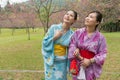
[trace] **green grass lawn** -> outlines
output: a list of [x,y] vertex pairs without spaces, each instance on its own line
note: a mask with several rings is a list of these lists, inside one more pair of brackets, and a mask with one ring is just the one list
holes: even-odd
[[[2,33],[0,35],[0,70],[43,70],[44,66],[43,68],[43,61],[41,53],[41,43],[43,36],[43,30],[41,29],[36,29],[36,32],[33,32],[31,29],[31,40],[27,40],[27,35],[25,29],[16,29],[15,32],[13,36],[10,34],[12,34],[12,30],[8,29],[2,29]],[[32,78],[36,78],[36,80],[40,79],[42,75],[38,73],[13,73],[7,72],[9,73],[4,72],[0,72],[0,77],[9,80],[13,79],[14,80],[35,80]]]
[[105,37],[106,37],[108,50],[107,58],[103,67],[103,72],[99,80],[120,80],[120,57],[119,59],[120,55],[120,32],[115,32],[111,33],[104,33]]
[[[36,32],[33,32],[31,29],[31,40],[27,40],[27,35],[25,29],[16,29],[14,34],[12,37],[12,30],[10,29],[2,29],[2,33],[0,35],[0,70],[39,70],[37,71],[42,70],[42,71],[44,70],[43,61],[41,53],[41,42],[43,38],[43,30],[41,29],[36,29]],[[114,33],[102,33],[105,35],[107,42],[108,47],[108,51],[107,58],[103,67],[103,72],[99,80],[120,80],[120,57],[119,59],[120,53],[120,32],[116,32]],[[21,72],[0,72],[0,80],[42,80],[43,76],[44,77],[43,73],[39,73]]]

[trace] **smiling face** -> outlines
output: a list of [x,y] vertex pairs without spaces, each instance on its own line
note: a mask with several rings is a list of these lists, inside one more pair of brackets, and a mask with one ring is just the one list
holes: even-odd
[[93,26],[91,27],[95,26],[94,27],[100,23],[97,21],[97,13],[90,13],[85,19],[85,25],[88,26]]
[[69,11],[64,15],[63,20],[63,22],[67,23],[72,24],[75,22],[75,15],[73,11]]

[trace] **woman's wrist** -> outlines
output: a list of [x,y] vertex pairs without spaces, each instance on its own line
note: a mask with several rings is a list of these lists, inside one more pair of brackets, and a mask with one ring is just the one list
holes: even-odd
[[90,61],[91,64],[95,62],[95,59],[93,58],[91,58]]
[[56,40],[56,37],[53,37],[53,40]]
[[54,36],[53,39],[54,41],[57,40],[58,37]]
[[79,59],[81,60],[85,60],[83,59],[85,58],[79,55]]

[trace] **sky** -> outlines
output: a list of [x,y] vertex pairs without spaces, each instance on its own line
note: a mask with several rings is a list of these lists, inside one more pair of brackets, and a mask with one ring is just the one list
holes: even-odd
[[[10,4],[17,3],[21,3],[22,2],[29,1],[27,0],[9,0]],[[7,3],[8,0],[0,0],[0,3],[1,7],[4,7]]]

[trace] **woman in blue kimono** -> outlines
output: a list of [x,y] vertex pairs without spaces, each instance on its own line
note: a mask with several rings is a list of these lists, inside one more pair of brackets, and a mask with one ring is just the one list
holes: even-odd
[[77,12],[71,10],[69,11],[65,14],[63,18],[63,22],[59,24],[54,24],[50,27],[43,40],[42,45],[42,52],[44,60],[45,78],[45,80],[67,80],[67,50],[70,40],[71,36],[73,33],[73,32],[70,28],[71,25],[76,21],[77,17]]

